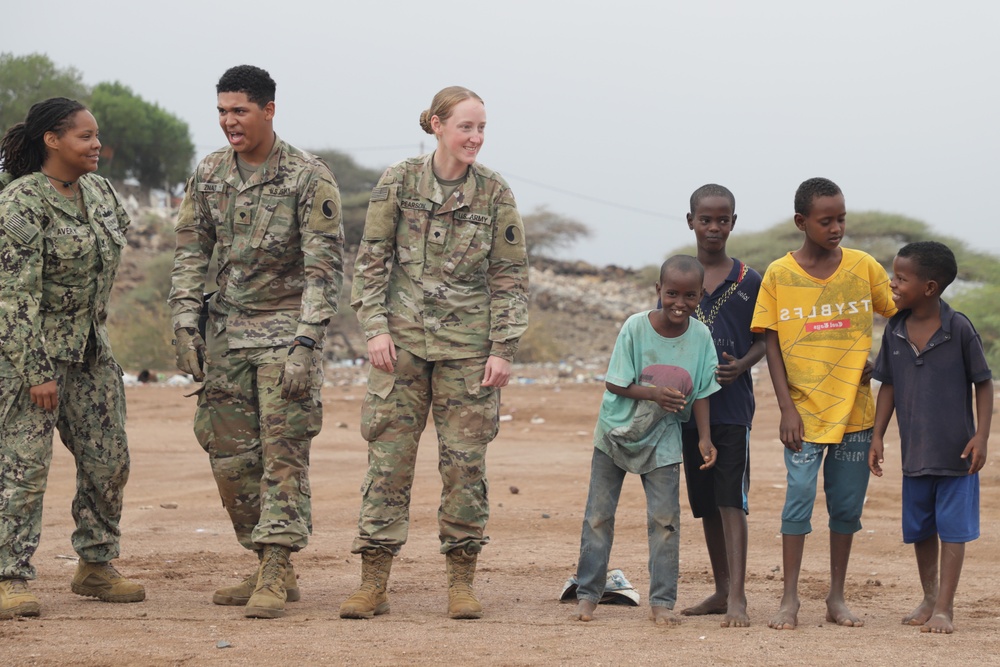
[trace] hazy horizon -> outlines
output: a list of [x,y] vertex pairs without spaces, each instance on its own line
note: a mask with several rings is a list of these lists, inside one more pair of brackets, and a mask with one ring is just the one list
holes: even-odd
[[416,119],[438,89],[457,83],[474,89],[487,102],[488,126],[480,161],[508,178],[523,215],[541,206],[584,222],[595,234],[559,256],[630,267],[652,264],[694,239],[684,221],[690,192],[706,182],[722,183],[736,193],[738,221],[735,233],[765,229],[791,216],[794,188],[807,177],[827,176],[843,187],[849,211],[881,210],[914,218],[977,249],[1000,254],[1000,230],[977,209],[983,194],[995,191],[1000,130],[996,119],[1000,92],[995,84],[1000,49],[995,36],[1000,4],[984,0],[950,3],[850,0],[832,5],[784,1],[679,3],[625,0],[616,3],[513,0],[501,6],[446,0],[428,2],[330,3],[309,0],[284,4],[281,11],[259,0],[230,5],[179,0],[167,6],[110,0],[89,5],[52,0],[43,7],[14,2],[3,9],[0,51],[21,55],[44,52],[61,68],[76,67],[88,85],[118,80],[189,124],[198,158],[224,144],[215,109],[214,83],[226,68],[245,61],[268,69],[278,83],[275,128],[283,138],[307,150],[338,149],[377,169],[433,147],[433,138],[420,130]]

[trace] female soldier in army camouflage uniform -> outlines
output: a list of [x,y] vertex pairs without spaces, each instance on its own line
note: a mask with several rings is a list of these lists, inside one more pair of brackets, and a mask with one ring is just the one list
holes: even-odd
[[485,472],[486,447],[498,431],[499,389],[509,383],[510,365],[527,324],[528,272],[522,223],[508,184],[497,174],[475,161],[484,139],[486,116],[482,98],[463,87],[448,87],[438,93],[419,119],[422,129],[438,138],[435,152],[390,166],[373,190],[355,268],[352,301],[366,336],[371,365],[362,417],[362,434],[369,443],[369,470],[363,483],[359,530],[351,551],[362,555],[362,585],[339,609],[342,618],[367,618],[390,611],[386,590],[392,560],[407,539],[409,502],[418,442],[429,412],[433,415],[439,443],[439,468],[444,485],[438,514],[441,552],[446,555],[450,617],[480,618],[483,610],[472,589],[477,556],[488,539],[483,533],[489,513]]
[[25,583],[37,574],[30,561],[39,543],[43,496],[52,455],[53,428],[77,461],[77,491],[71,508],[76,525],[71,542],[80,559],[71,587],[75,593],[109,602],[139,602],[146,596],[143,587],[122,577],[109,562],[118,557],[123,491],[129,472],[122,371],[112,356],[105,324],[108,300],[124,246],[129,219],[109,181],[94,174],[101,147],[95,118],[81,103],[64,98],[52,98],[32,106],[25,121],[10,128],[0,143],[0,161],[12,180],[0,194],[0,359],[0,618],[39,615],[40,605]]

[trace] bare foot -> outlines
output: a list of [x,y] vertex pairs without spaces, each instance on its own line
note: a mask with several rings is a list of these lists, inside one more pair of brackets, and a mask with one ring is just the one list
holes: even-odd
[[697,605],[683,609],[680,613],[686,616],[693,616],[717,614],[723,614],[727,612],[727,601],[726,596],[716,592],[705,599]]
[[728,605],[725,618],[720,624],[720,627],[750,627],[750,620],[746,610],[746,602],[738,602]]
[[794,630],[797,626],[797,615],[800,605],[798,599],[786,601],[783,598],[781,606],[775,616],[769,621],[768,626],[773,629],[780,630]]
[[664,625],[675,626],[681,624],[681,619],[668,608],[660,606],[651,606],[650,619],[653,620],[656,625],[660,626]]
[[594,612],[597,606],[595,603],[585,600],[579,600],[578,603],[576,612],[573,618],[580,621],[588,622],[594,620]]
[[851,627],[862,627],[865,623],[853,614],[844,602],[833,602],[827,601],[828,608],[826,618],[827,622],[834,622],[840,626]]
[[954,632],[954,628],[951,615],[944,613],[937,613],[930,617],[925,624],[921,625],[921,632],[946,634],[950,634]]
[[930,600],[924,599],[917,608],[902,620],[902,624],[913,626],[922,626],[931,618],[933,611],[934,601]]

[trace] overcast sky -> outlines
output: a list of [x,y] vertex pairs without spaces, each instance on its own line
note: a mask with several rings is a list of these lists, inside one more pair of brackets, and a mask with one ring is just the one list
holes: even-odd
[[849,210],[880,210],[913,216],[976,247],[1000,253],[1000,225],[996,218],[1000,139],[1000,1],[941,0],[805,2],[798,0],[676,2],[665,0],[467,2],[460,0],[301,1],[167,2],[46,0],[39,2],[5,2],[0,15],[0,52],[45,53],[60,67],[77,67],[88,85],[117,80],[189,123],[199,158],[225,142],[217,121],[214,86],[224,69],[243,62],[267,68],[278,83],[275,128],[283,138],[305,149],[341,149],[366,166],[380,167],[433,148],[433,138],[420,130],[417,118],[439,88],[457,83],[475,90],[486,102],[488,125],[481,161],[508,178],[523,215],[542,205],[588,224],[594,236],[563,254],[595,263],[637,266],[654,263],[694,238],[683,220],[690,192],[706,182],[718,182],[735,191],[739,220],[735,232],[762,229],[791,216],[793,191],[806,177],[829,176],[844,189]]

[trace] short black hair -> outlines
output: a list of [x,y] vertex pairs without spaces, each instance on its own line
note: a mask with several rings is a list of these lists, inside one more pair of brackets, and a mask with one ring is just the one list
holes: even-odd
[[695,257],[688,255],[675,255],[670,257],[661,265],[659,282],[663,284],[667,271],[672,270],[676,270],[686,274],[696,273],[700,276],[699,283],[704,283],[704,267]]
[[897,253],[898,257],[907,258],[915,264],[918,275],[922,280],[934,280],[939,285],[939,293],[943,292],[957,278],[957,262],[953,252],[945,244],[934,241],[922,241],[906,244]]
[[794,201],[794,210],[796,214],[807,216],[811,213],[812,206],[815,199],[819,197],[830,196],[830,197],[842,194],[842,189],[829,179],[820,177],[815,177],[802,182],[796,191]]
[[731,204],[732,210],[735,214],[736,205],[735,198],[732,192],[726,187],[716,184],[707,184],[700,187],[693,192],[690,198],[690,212],[693,216],[697,207],[701,200],[707,197],[719,196],[727,198]]
[[261,108],[275,100],[276,84],[266,70],[250,65],[240,65],[228,69],[220,78],[216,88],[218,94],[229,92],[246,94],[249,101],[256,104]]

